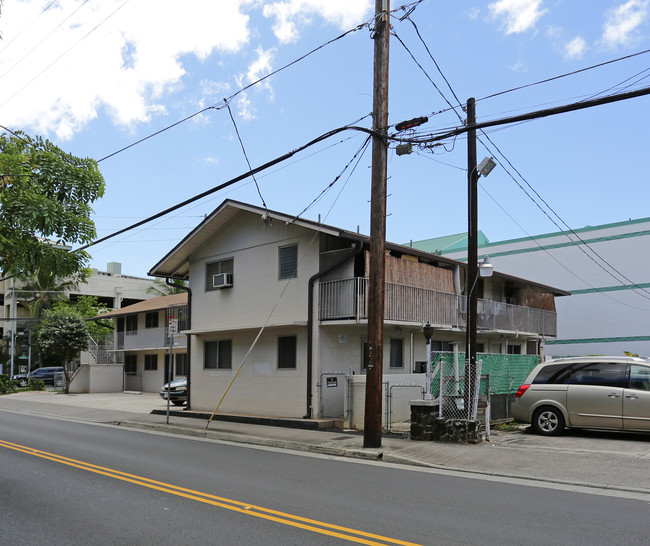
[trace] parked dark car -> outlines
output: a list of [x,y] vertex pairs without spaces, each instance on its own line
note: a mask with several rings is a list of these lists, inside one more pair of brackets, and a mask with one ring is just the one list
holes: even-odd
[[[65,380],[63,376],[64,371],[63,367],[42,367],[44,368],[39,368],[27,374],[19,374],[12,376],[12,379],[18,381],[20,387],[26,387],[30,379],[35,379],[42,380],[47,385],[53,385],[57,387],[62,387]],[[55,383],[55,375],[57,379]]]
[[164,385],[161,389],[159,393],[162,399],[167,401],[168,394],[171,403],[175,405],[183,405],[187,400],[187,378],[181,378]]

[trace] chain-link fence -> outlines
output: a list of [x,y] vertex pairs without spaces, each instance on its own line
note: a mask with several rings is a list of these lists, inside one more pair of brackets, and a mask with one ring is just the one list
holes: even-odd
[[389,432],[400,434],[409,434],[411,421],[411,400],[420,400],[424,398],[425,390],[421,385],[413,384],[392,384],[388,389],[386,395],[386,404],[387,412],[386,427]]

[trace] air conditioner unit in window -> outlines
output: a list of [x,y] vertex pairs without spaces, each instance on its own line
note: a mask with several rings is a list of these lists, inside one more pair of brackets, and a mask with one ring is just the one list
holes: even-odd
[[221,288],[232,287],[232,273],[221,273],[213,275],[213,288]]

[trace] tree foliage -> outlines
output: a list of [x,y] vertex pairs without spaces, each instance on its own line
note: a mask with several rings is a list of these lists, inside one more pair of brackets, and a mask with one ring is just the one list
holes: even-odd
[[39,344],[43,350],[58,358],[64,368],[66,395],[69,391],[71,373],[70,364],[80,351],[88,348],[89,340],[89,334],[86,320],[73,308],[69,306],[62,306],[44,312],[44,318],[41,324],[39,335]]
[[73,310],[86,320],[86,324],[89,334],[94,340],[98,341],[102,340],[107,333],[112,332],[112,319],[106,319],[102,322],[107,326],[102,325],[90,320],[110,311],[107,305],[103,303],[99,303],[97,296],[79,296],[78,300],[74,301],[68,299],[57,302],[53,305],[53,309],[58,310],[64,308],[69,308]]
[[95,227],[90,217],[92,210],[90,204],[104,194],[104,180],[94,160],[78,158],[63,151],[48,140],[18,132],[11,135],[0,134],[0,271],[23,278],[32,276],[39,270],[50,271],[58,277],[67,278],[81,271],[91,257],[85,252],[70,252],[66,245],[90,243],[96,237]]
[[88,275],[90,270],[85,270],[73,280],[63,280],[59,278],[51,272],[39,269],[34,276],[27,279],[22,288],[16,292],[18,298],[25,300],[30,310],[30,314],[32,318],[40,318],[42,312],[50,308],[56,302],[68,298],[66,291],[76,287],[79,281],[81,281]]
[[167,296],[187,292],[180,287],[188,287],[188,281],[180,279],[172,279],[173,287],[161,279],[156,279],[152,285],[147,288],[146,293],[149,294],[154,294],[158,296]]

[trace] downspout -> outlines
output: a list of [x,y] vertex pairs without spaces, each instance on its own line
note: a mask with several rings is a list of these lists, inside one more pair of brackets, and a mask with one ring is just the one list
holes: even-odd
[[[185,410],[191,410],[191,334],[186,334],[187,340],[187,352],[186,350],[187,358],[187,400]],[[171,278],[166,278],[165,281],[167,285],[187,292],[188,297],[187,304],[187,313],[188,317],[187,322],[187,326],[188,330],[191,330],[191,325],[192,309],[191,305],[192,299],[192,292],[189,286],[178,285],[170,282]]]
[[313,410],[312,405],[313,354],[313,350],[314,310],[313,296],[314,292],[314,284],[317,279],[359,254],[363,250],[363,246],[360,242],[354,245],[358,247],[350,254],[347,254],[326,269],[315,274],[308,280],[308,321],[307,326],[308,330],[307,335],[307,378],[306,401],[307,410],[303,418],[306,419],[311,419]]

